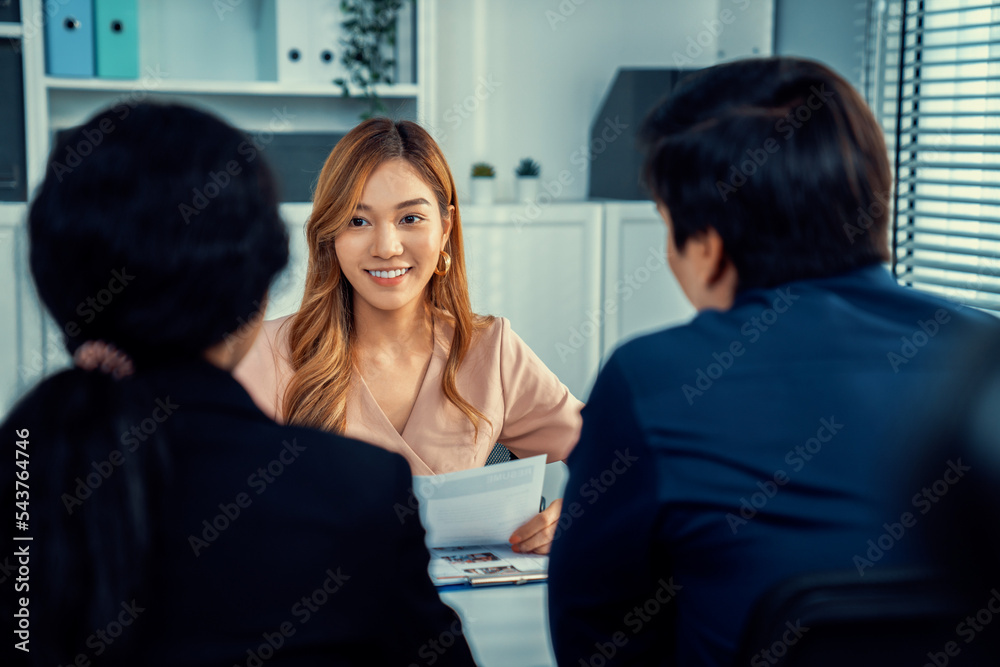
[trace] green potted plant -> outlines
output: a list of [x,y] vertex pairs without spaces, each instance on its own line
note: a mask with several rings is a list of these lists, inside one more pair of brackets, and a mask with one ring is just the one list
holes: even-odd
[[471,173],[472,193],[473,204],[480,205],[489,205],[493,203],[494,199],[494,191],[495,171],[493,166],[485,162],[479,162],[472,165]]
[[336,79],[332,82],[341,88],[343,97],[352,97],[352,86],[368,104],[368,108],[361,116],[362,120],[386,113],[388,109],[377,93],[376,85],[392,84],[396,63],[391,54],[391,47],[396,44],[397,19],[402,5],[410,0],[341,0],[341,10],[345,17],[342,26],[345,36],[341,41],[343,47],[341,62],[349,73],[349,77]]
[[529,157],[522,159],[515,169],[517,198],[519,202],[529,203],[534,201],[537,196],[540,173],[541,168],[538,162]]

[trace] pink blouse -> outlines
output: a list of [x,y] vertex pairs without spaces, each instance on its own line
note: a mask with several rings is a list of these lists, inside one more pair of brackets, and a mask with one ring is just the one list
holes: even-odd
[[[509,326],[506,318],[496,318],[492,325],[478,333],[455,377],[459,393],[490,420],[481,422],[478,439],[471,421],[442,394],[441,381],[450,348],[452,326],[436,318],[433,356],[402,433],[397,432],[376,401],[358,371],[354,373],[347,401],[346,436],[371,443],[403,455],[409,462],[414,475],[436,474],[483,466],[495,443],[502,443],[520,458],[546,453],[549,462],[565,459],[579,437],[582,421],[580,414],[582,405]],[[292,373],[288,360],[287,317],[265,322],[250,351],[233,372],[261,410],[281,423],[281,399]]]

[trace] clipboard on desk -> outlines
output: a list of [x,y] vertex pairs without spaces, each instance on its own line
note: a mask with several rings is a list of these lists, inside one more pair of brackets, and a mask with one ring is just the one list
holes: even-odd
[[548,557],[543,555],[514,553],[507,544],[495,544],[452,547],[438,547],[430,549],[431,558],[429,568],[429,574],[433,583],[437,586],[461,585],[482,586],[510,584],[521,584],[548,579]]
[[515,553],[506,541],[510,535],[539,511],[546,468],[545,455],[485,467],[437,475],[414,477],[414,491],[419,501],[420,518],[427,532],[426,543],[431,556],[429,570],[431,581],[438,586],[461,585],[479,586],[524,583],[547,579],[548,556]]

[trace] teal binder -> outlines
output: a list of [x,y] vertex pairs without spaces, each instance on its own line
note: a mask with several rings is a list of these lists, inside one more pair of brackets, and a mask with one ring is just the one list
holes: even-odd
[[94,0],[96,49],[96,74],[100,77],[137,79],[139,75],[138,50],[138,21],[137,0]]

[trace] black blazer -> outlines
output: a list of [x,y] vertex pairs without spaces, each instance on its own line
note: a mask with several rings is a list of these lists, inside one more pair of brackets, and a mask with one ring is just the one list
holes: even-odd
[[[156,398],[150,406],[150,420],[123,427],[122,449],[156,427],[168,437],[172,470],[165,518],[160,524],[149,599],[123,601],[124,629],[139,639],[140,656],[131,663],[145,667],[354,665],[474,665],[456,613],[442,603],[428,576],[424,531],[415,512],[411,511],[411,472],[403,457],[374,446],[311,429],[279,425],[263,414],[232,375],[200,360],[144,375]],[[98,654],[101,637],[79,648],[95,664],[104,664]],[[46,474],[42,461],[34,460],[33,476]],[[34,573],[42,583],[44,571]]]
[[[424,532],[416,513],[405,511],[411,502],[411,472],[404,458],[383,449],[311,429],[278,425],[264,415],[232,376],[204,362],[158,374],[152,379],[162,396],[178,406],[164,424],[173,442],[176,477],[172,538],[160,564],[162,597],[154,614],[158,638],[145,665],[252,665],[254,656],[267,665],[411,665],[435,657],[435,664],[473,664],[456,615],[441,602],[426,573],[429,557],[424,544]],[[272,659],[266,659],[275,644],[282,644]]]

